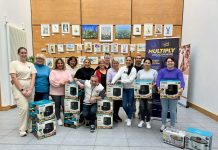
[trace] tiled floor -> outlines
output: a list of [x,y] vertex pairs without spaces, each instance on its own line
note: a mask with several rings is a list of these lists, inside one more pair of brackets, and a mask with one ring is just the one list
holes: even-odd
[[[114,129],[99,129],[94,133],[90,133],[88,128],[82,127],[77,129],[73,129],[65,127],[58,127],[57,131],[57,135],[42,140],[38,140],[31,134],[25,137],[19,137],[18,130],[18,110],[14,109],[9,111],[0,112],[0,150],[112,150],[167,150],[167,149],[171,150],[180,149],[175,147],[162,143],[161,137],[161,133],[159,131],[160,121],[154,120],[151,121],[152,129],[140,128],[137,127],[138,119],[136,118],[133,122],[132,126],[128,127],[123,123],[114,124]],[[178,106],[178,119],[177,128],[184,129],[188,127],[196,127],[201,129],[208,130],[212,131],[214,135],[213,138],[213,146],[212,150],[218,150],[218,122],[217,122],[190,108],[185,108],[181,106]],[[121,112],[122,118],[125,118],[123,112]]]

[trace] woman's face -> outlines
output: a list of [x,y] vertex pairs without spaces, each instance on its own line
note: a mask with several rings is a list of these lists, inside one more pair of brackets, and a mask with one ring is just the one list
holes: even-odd
[[90,68],[90,64],[91,65],[89,60],[85,60],[84,65],[85,68]]
[[127,57],[126,60],[126,66],[130,66],[132,64],[132,60],[131,57]]
[[108,64],[110,63],[110,56],[105,56],[104,60],[105,58],[105,63]]
[[168,69],[173,69],[175,65],[175,63],[172,59],[168,58],[170,59],[167,59],[166,64]]
[[18,55],[19,55],[20,59],[22,60],[26,60],[27,58],[27,51],[25,49],[21,49]]
[[148,71],[151,67],[151,63],[150,60],[145,60],[144,65],[144,69],[148,69]]
[[101,61],[99,64],[99,66],[101,69],[105,69],[106,67],[106,66],[105,62]]
[[57,64],[57,68],[60,70],[63,70],[64,66],[64,65],[61,60],[58,60]]
[[112,64],[112,68],[116,70],[119,68],[119,63],[117,61],[113,61]]
[[39,57],[37,58],[36,59],[36,64],[41,65],[45,64],[44,63],[44,59]]
[[76,61],[77,60],[73,59],[69,62],[69,64],[71,67],[75,67],[76,65]]

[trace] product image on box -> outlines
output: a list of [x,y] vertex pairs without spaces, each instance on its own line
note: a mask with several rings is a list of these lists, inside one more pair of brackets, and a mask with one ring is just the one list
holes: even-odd
[[193,150],[211,150],[212,148],[212,138],[213,134],[211,132],[198,129],[194,128],[187,128],[186,131],[185,144],[185,148]]
[[75,128],[75,129],[79,127],[80,127],[79,120],[80,115],[76,113],[77,114],[73,113],[64,113],[64,126],[66,127]]
[[108,128],[108,129],[113,127],[113,119],[112,115],[104,114],[97,114],[97,128]]
[[123,85],[120,83],[116,83],[112,85],[107,85],[107,96],[108,98],[112,98],[114,100],[122,100],[122,95]]
[[134,97],[137,98],[151,98],[152,94],[152,80],[150,80],[140,79],[142,80],[136,79],[134,83]]
[[65,85],[65,98],[77,98],[78,96],[78,85],[74,82],[70,82],[70,83]]
[[50,119],[52,120],[48,120],[43,122],[37,122],[33,120],[32,123],[32,131],[34,132],[32,132],[34,135],[35,136],[39,139],[41,139],[52,136],[56,134],[56,123],[55,119]]
[[97,112],[100,113],[104,113],[109,114],[113,113],[113,101],[110,99],[106,99],[105,97],[105,99],[97,101],[98,108]]
[[166,128],[163,132],[163,137],[162,135],[163,141],[163,142],[168,144],[173,145],[177,147],[184,148],[185,146],[185,131],[177,130],[179,129]]
[[80,101],[77,99],[72,99],[66,98],[64,99],[64,103],[65,109],[63,110],[67,113],[76,113],[80,112]]
[[174,95],[178,94],[180,87],[180,81],[178,80],[161,80],[160,83],[160,97],[163,98],[169,98]]
[[55,118],[55,105],[53,101],[47,100],[40,100],[42,101],[38,101],[29,103],[29,114],[32,120],[33,119],[37,121],[40,122],[51,119]]

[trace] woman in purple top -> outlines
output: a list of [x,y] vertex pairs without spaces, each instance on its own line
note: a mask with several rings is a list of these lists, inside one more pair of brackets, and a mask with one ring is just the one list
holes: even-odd
[[177,80],[179,80],[181,85],[180,85],[181,87],[178,93],[178,94],[172,96],[172,98],[165,99],[161,99],[162,111],[161,118],[162,116],[162,125],[160,129],[161,133],[166,127],[166,123],[167,115],[168,111],[170,111],[170,121],[171,127],[175,127],[176,116],[177,110],[177,105],[179,97],[182,94],[185,84],[182,72],[179,69],[175,68],[175,59],[171,56],[169,57],[167,57],[165,62],[167,67],[160,70],[157,77],[156,84],[158,88],[159,93],[160,91],[160,81],[164,79]]

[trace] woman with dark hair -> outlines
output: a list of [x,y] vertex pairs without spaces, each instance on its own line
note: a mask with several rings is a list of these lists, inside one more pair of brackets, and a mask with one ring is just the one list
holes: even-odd
[[[152,106],[151,107],[152,102],[150,98],[149,97],[152,95],[148,95],[148,98],[145,98],[139,100],[140,117],[141,121],[139,122],[138,127],[141,128],[145,123],[145,115],[146,117],[146,128],[151,128],[150,121],[151,112]],[[152,60],[149,58],[145,58],[144,60],[144,64],[143,68],[145,69],[140,70],[137,74],[137,79],[142,80],[151,80],[151,81],[154,87],[156,81],[157,75],[158,74],[157,71],[151,68]]]
[[105,61],[104,59],[103,59],[99,61],[98,66],[99,64],[99,69],[95,71],[95,74],[98,78],[99,84],[100,82],[106,91],[106,78],[107,70],[105,64],[106,66]]
[[64,111],[64,102],[65,88],[65,84],[69,83],[71,79],[71,77],[69,73],[66,69],[64,61],[60,58],[56,59],[54,67],[50,74],[49,78],[50,84],[50,94],[52,98],[55,103],[55,113],[57,120],[59,126],[63,125],[63,123],[61,119],[60,112],[60,108],[61,106]]
[[22,137],[27,135],[27,131],[31,130],[31,122],[28,115],[28,108],[29,110],[28,103],[33,100],[34,91],[34,87],[36,74],[37,71],[32,63],[26,61],[27,57],[27,49],[21,46],[18,50],[19,60],[18,60],[11,62],[10,67],[10,73],[12,81],[12,92],[15,100],[19,109],[20,123],[19,130]]
[[111,84],[114,84],[120,77],[121,79],[121,83],[123,83],[123,99],[122,104],[127,116],[128,116],[127,122],[127,126],[131,126],[131,121],[132,115],[134,108],[134,80],[136,77],[136,70],[133,66],[133,58],[131,56],[127,56],[126,59],[126,66],[121,67],[118,72],[112,80]]
[[160,70],[157,77],[156,83],[159,93],[160,91],[160,84],[161,80],[179,80],[181,88],[179,90],[178,94],[174,95],[169,99],[170,98],[165,99],[161,99],[162,111],[162,125],[160,129],[161,133],[166,127],[166,123],[167,115],[168,111],[170,111],[170,121],[171,127],[175,127],[176,116],[177,106],[178,100],[182,93],[184,88],[185,84],[182,72],[179,69],[175,68],[175,61],[174,57],[170,56],[166,58],[165,62],[167,67]]
[[77,67],[78,62],[76,57],[75,56],[71,56],[73,57],[70,57],[67,61],[66,69],[68,70],[71,76],[71,81],[72,81],[76,73],[79,68],[80,67]]

